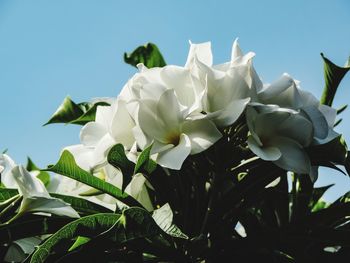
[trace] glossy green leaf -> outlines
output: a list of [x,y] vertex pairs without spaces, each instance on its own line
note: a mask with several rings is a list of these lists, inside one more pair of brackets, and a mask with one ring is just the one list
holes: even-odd
[[124,53],[124,60],[126,63],[136,67],[138,63],[142,63],[148,68],[159,67],[163,67],[167,64],[166,63],[163,57],[158,48],[155,44],[151,43],[149,43],[143,46],[140,46],[137,48],[131,53],[130,54]]
[[40,245],[31,258],[31,262],[39,263],[44,262],[53,251],[58,244],[64,240],[69,240],[78,236],[90,237],[92,242],[97,240],[102,242],[106,239],[115,243],[115,245],[126,243],[126,242],[143,238],[149,238],[161,234],[162,232],[147,211],[137,207],[124,210],[122,215],[116,214],[97,214],[81,218],[68,224],[49,238],[41,245]]
[[[82,115],[80,117],[69,122],[69,124],[74,124],[83,125],[89,122],[94,121],[95,121],[96,111],[98,106],[107,106],[111,105],[105,102],[97,102],[97,103],[90,105],[92,104],[87,104],[89,105]],[[80,105],[79,103],[78,105]]]
[[91,240],[91,238],[82,236],[78,236],[74,243],[68,250],[70,252],[78,248],[87,243]]
[[31,159],[31,158],[28,157],[27,159],[27,163],[26,168],[29,172],[34,171],[38,171],[38,175],[36,177],[41,180],[44,184],[46,187],[50,182],[50,175],[49,173],[45,171],[41,171],[40,168],[37,167]]
[[83,183],[103,192],[113,197],[130,206],[136,206],[143,207],[140,203],[133,198],[127,194],[122,192],[119,188],[94,176],[88,172],[79,167],[76,163],[72,154],[68,150],[64,150],[58,162],[54,165],[48,167],[47,171],[54,172],[73,179]]
[[18,193],[19,192],[15,189],[4,188],[0,188],[0,202],[3,202],[17,195]]
[[113,211],[105,207],[95,203],[82,198],[72,196],[53,193],[49,194],[53,197],[58,198],[68,203],[81,215],[86,215],[98,213],[108,213],[113,212]]
[[322,96],[320,102],[323,104],[327,105],[332,106],[333,100],[335,96],[338,87],[341,81],[346,74],[350,69],[350,60],[348,61],[346,66],[342,67],[338,66],[332,62],[321,53],[321,55],[324,61],[324,71],[325,85]]
[[122,189],[123,193],[126,187],[130,182],[134,173],[134,170],[135,164],[128,159],[125,153],[124,146],[121,144],[115,144],[110,150],[107,157],[108,163],[117,168],[121,170],[123,177],[122,185]]
[[91,121],[95,121],[96,110],[99,105],[103,106],[110,105],[106,102],[88,103],[83,102],[78,104],[71,100],[71,99],[68,95],[50,119],[44,126],[50,124],[57,123],[74,124],[83,125]]
[[[111,212],[113,211],[105,207],[92,202],[85,199],[72,196],[53,193],[49,193],[53,197],[58,198],[69,204],[80,214],[84,214],[105,213]],[[8,189],[0,189],[0,202],[3,202],[12,198],[19,194],[17,189],[10,189],[6,188]]]
[[167,203],[160,208],[153,211],[153,215],[152,216],[154,220],[157,224],[164,232],[173,237],[185,239],[188,239],[188,236],[181,231],[179,227],[176,226],[173,222],[173,213],[171,209],[169,204]]
[[150,156],[151,150],[153,145],[152,144],[142,151],[137,160],[134,170],[134,174],[141,173],[145,173],[143,172],[150,174],[156,169],[157,165],[157,163],[151,159],[150,160]]
[[31,214],[27,214],[9,224],[3,225],[5,226],[0,226],[0,243],[2,244],[11,242],[11,241],[27,237],[35,236],[54,233],[62,227],[73,220],[73,218],[52,216],[51,217]]
[[50,253],[54,251],[56,245],[60,242],[66,240],[68,241],[75,237],[79,236],[92,237],[96,236],[100,233],[107,230],[111,227],[117,222],[121,215],[109,213],[104,214],[97,214],[84,217],[76,220],[68,224],[63,227],[49,238],[42,244],[38,248],[34,253],[31,258],[30,262],[34,263],[38,263],[45,262]]

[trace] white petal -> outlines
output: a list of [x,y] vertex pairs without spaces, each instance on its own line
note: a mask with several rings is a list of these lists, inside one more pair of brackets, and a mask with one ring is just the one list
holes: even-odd
[[132,196],[133,197],[141,203],[148,211],[152,211],[153,209],[153,205],[149,196],[148,191],[146,185],[146,181],[145,177],[141,174],[138,174],[134,175],[129,185],[126,187],[125,192]]
[[15,180],[11,174],[11,170],[16,166],[15,162],[6,154],[0,154],[0,166],[2,167],[1,176],[1,183],[7,188],[17,188],[17,184]]
[[159,153],[157,160],[157,163],[164,167],[177,170],[181,169],[181,167],[184,161],[191,151],[191,144],[190,140],[188,136],[184,134],[181,134],[179,144],[176,146],[168,150]]
[[271,141],[271,145],[272,144],[280,150],[282,154],[281,158],[273,162],[278,166],[288,171],[305,174],[309,174],[311,170],[311,163],[309,158],[302,146],[295,141],[288,138],[282,137],[276,137]]
[[132,130],[135,125],[135,123],[129,114],[128,110],[127,110],[125,101],[119,100],[118,99],[118,103],[114,105],[114,115],[112,119],[112,121],[110,125],[110,133],[111,135],[117,143],[122,143],[127,149],[131,148],[135,141],[133,134],[132,135]]
[[326,105],[319,105],[319,111],[322,112],[322,113],[326,119],[329,127],[333,128],[334,124],[336,120],[337,112],[337,110]]
[[37,197],[44,197],[48,198],[49,194],[46,189],[43,183],[37,178],[33,175],[28,172],[23,166],[16,166],[11,170],[11,174],[15,180],[18,186],[19,193],[22,195],[24,199],[28,197],[36,196]]
[[264,101],[265,100],[272,99],[270,98],[276,97],[294,84],[294,80],[288,74],[284,73],[279,79],[268,86],[258,93],[259,99]]
[[98,143],[95,147],[93,153],[93,159],[94,163],[91,165],[95,165],[94,166],[103,162],[105,162],[108,152],[112,146],[116,145],[116,141],[111,137],[109,133],[107,133]]
[[213,60],[213,58],[211,48],[211,42],[203,42],[205,43],[196,44],[190,43],[190,48],[189,52],[185,66],[186,68],[190,68],[193,64],[194,62],[194,58],[196,57],[203,63],[209,66],[212,66]]
[[95,150],[93,148],[87,147],[81,144],[78,145],[74,145],[66,147],[64,150],[68,150],[71,154],[73,154],[75,160],[78,166],[87,171],[91,171],[90,170],[95,164],[93,151]]
[[218,116],[214,119],[213,120],[218,127],[226,127],[234,123],[240,116],[243,112],[250,100],[250,98],[245,98],[247,99],[236,100],[232,101],[227,107],[222,110]]
[[110,123],[113,115],[112,108],[111,106],[98,106],[96,110],[95,122],[100,124],[107,129],[108,129]]
[[[290,116],[281,123],[276,123],[278,130],[278,134],[287,137],[296,141],[300,144],[305,147],[310,145],[312,141],[314,132],[313,126],[311,122],[300,114],[290,114]],[[327,129],[327,134],[328,132],[328,127]]]
[[[146,137],[158,140],[163,142],[167,129],[163,122],[157,115],[157,104],[154,102],[141,100],[139,103],[139,107],[137,116],[138,120],[138,124],[142,133],[146,135]],[[136,135],[135,133],[138,129],[134,130],[135,139],[139,142],[139,138],[144,139]],[[166,110],[169,111],[170,109]]]
[[322,113],[322,112],[318,110],[319,109],[313,106],[306,106],[308,107],[303,107],[302,109],[307,115],[310,119],[313,125],[314,129],[314,136],[320,139],[323,139],[327,137],[328,133],[328,124],[326,119]]
[[184,119],[183,115],[182,117],[180,106],[176,96],[174,90],[166,90],[161,96],[157,104],[157,113],[158,117],[162,120],[164,125],[165,125],[166,130],[174,131],[178,131],[179,127],[179,123],[181,123]]
[[231,60],[232,61],[239,57],[243,56],[243,54],[239,46],[238,42],[238,38],[237,37],[233,43],[232,49]]
[[85,124],[81,130],[80,133],[80,139],[82,143],[86,146],[96,146],[101,139],[108,133],[108,128],[97,122],[90,122],[86,124]]
[[182,105],[188,107],[192,107],[196,100],[196,90],[195,83],[192,78],[190,70],[181,67],[175,66],[166,66],[161,73],[161,77],[165,84],[168,89],[172,89],[174,90],[179,101]]
[[43,197],[31,196],[33,197],[24,198],[21,205],[19,212],[44,212],[53,214],[61,216],[65,216],[74,218],[78,218],[80,217],[78,213],[67,203],[63,202],[62,200],[50,197]]
[[279,159],[280,157],[281,159],[281,154],[280,150],[276,147],[270,146],[262,146],[251,136],[249,136],[247,140],[248,145],[252,152],[256,154],[259,157],[264,160],[270,161],[274,161]]
[[220,132],[212,122],[208,120],[197,120],[195,121],[186,121],[183,125],[183,131],[189,138],[191,142],[191,154],[196,154],[201,152],[207,149],[211,146],[223,136]]

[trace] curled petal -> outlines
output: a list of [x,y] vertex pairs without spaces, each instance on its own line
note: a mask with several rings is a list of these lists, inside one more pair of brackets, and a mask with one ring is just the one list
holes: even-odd
[[259,144],[253,137],[254,136],[249,136],[247,141],[248,145],[252,152],[262,159],[268,161],[275,161],[281,158],[281,152],[277,147],[271,146],[264,146]]
[[184,134],[181,134],[179,144],[172,148],[162,152],[158,154],[157,161],[157,163],[164,167],[170,168],[171,169],[180,170],[183,163],[187,156],[190,154],[191,150],[191,142],[188,136]]
[[196,154],[201,152],[207,149],[211,146],[222,137],[221,133],[211,121],[207,120],[197,120],[193,121],[188,121],[184,123],[183,127],[183,131],[189,138],[191,142],[191,154]]
[[288,171],[292,171],[297,173],[308,174],[311,172],[311,162],[307,154],[301,145],[295,141],[291,139],[284,137],[277,137],[273,139],[272,144],[279,149],[282,155],[278,160],[274,161],[276,165]]

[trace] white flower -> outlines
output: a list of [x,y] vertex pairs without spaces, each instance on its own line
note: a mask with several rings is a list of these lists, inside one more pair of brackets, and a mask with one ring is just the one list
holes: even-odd
[[91,168],[104,161],[110,148],[117,143],[122,143],[127,150],[131,148],[135,141],[132,132],[132,128],[136,125],[127,110],[125,101],[118,99],[113,102],[111,106],[98,106],[97,108],[95,121],[87,123],[81,130],[80,137],[82,144],[88,148],[93,149],[93,151],[85,153],[93,155],[89,160],[94,162],[89,164]]
[[276,81],[269,85],[265,85],[264,88],[257,92],[257,101],[266,104],[275,104],[281,107],[297,110],[302,112],[309,118],[313,125],[314,131],[314,139],[313,144],[323,144],[333,139],[339,135],[332,129],[335,122],[336,114],[336,110],[326,105],[321,105],[319,101],[309,92],[303,90],[299,87],[299,83],[286,73],[285,73]]
[[18,166],[7,154],[2,154],[0,157],[0,164],[5,168],[1,174],[1,181],[5,187],[18,189],[19,193],[23,198],[18,213],[20,214],[28,212],[44,212],[64,216],[72,217],[76,218],[79,217],[78,213],[68,204],[59,199],[51,197],[44,185],[35,175],[28,172],[22,165]]
[[168,89],[162,93],[158,100],[144,99],[139,100],[137,114],[136,113],[137,125],[134,129],[134,135],[139,146],[142,150],[153,142],[152,154],[158,153],[156,160],[161,166],[173,169],[180,169],[184,161],[189,154],[194,154],[199,153],[208,148],[221,138],[222,135],[211,121],[205,119],[199,120],[193,120],[187,119],[189,113],[187,109],[182,107],[173,89]]
[[128,108],[130,113],[134,118],[135,108],[137,104],[133,103],[141,99],[146,100],[144,99],[158,100],[162,93],[167,90],[174,90],[182,109],[186,109],[190,113],[195,112],[199,113],[202,111],[201,104],[201,99],[203,95],[204,89],[199,80],[192,75],[189,69],[173,65],[169,65],[162,68],[153,68],[149,69],[141,64],[139,66],[140,72],[134,75],[123,88],[119,96],[122,99],[128,102]]
[[[111,106],[98,106],[97,109],[95,121],[87,123],[82,129],[80,135],[82,144],[71,146],[64,148],[72,153],[78,166],[103,180],[121,188],[122,184],[122,172],[111,165],[107,163],[107,156],[109,149],[118,143],[122,143],[127,152],[135,145],[135,141],[132,130],[135,125],[134,121],[129,114],[127,110],[125,101],[119,98],[114,100]],[[130,194],[149,210],[153,210],[153,206],[149,197],[145,182],[142,175],[136,175],[131,181],[125,190],[127,194]],[[68,178],[60,178],[61,181],[58,186],[57,191],[63,193],[79,196],[81,194],[91,191],[91,187]],[[106,194],[103,194],[85,198],[114,210],[117,200]]]
[[286,170],[300,173],[309,174],[311,171],[310,159],[304,149],[311,144],[313,135],[313,125],[308,119],[296,111],[289,109],[279,107],[275,105],[264,105],[255,103],[248,106],[246,112],[247,123],[249,128],[250,134],[247,141],[250,149],[263,160],[272,161],[278,166]]
[[197,77],[205,88],[202,100],[203,110],[207,114],[206,118],[213,120],[217,126],[222,127],[228,126],[235,122],[244,110],[251,97],[254,90],[252,87],[257,80],[257,76],[252,66],[252,60],[254,53],[250,52],[243,56],[236,40],[233,44],[231,61],[220,65],[212,65],[212,56],[210,42],[199,44],[191,44],[190,50],[185,67],[189,68],[193,75]]

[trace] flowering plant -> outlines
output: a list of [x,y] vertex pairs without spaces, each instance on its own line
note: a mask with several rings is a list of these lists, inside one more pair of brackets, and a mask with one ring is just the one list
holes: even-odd
[[242,53],[236,39],[233,43],[231,61],[214,66],[210,43],[190,44],[190,49],[185,66],[166,65],[164,58],[154,44],[147,44],[124,56],[125,62],[137,67],[138,71],[125,85],[116,98],[100,98],[76,104],[68,96],[46,124],[61,123],[82,125],[80,136],[81,144],[65,147],[57,164],[40,171],[29,158],[27,169],[17,164],[5,153],[0,156],[1,180],[0,196],[1,250],[5,261],[19,261],[27,257],[27,262],[74,262],[98,257],[98,262],[226,262],[230,260],[238,262],[252,262],[259,260],[271,262],[302,262],[325,259],[341,262],[350,255],[349,222],[349,192],[330,205],[320,198],[329,187],[314,187],[320,166],[330,167],[345,174],[341,167],[350,172],[348,151],[343,137],[333,129],[340,123],[335,119],[347,106],[337,110],[331,107],[338,85],[350,67],[339,67],[323,56],[325,69],[325,89],[320,101],[309,92],[301,89],[299,82],[286,73],[272,84],[264,84],[253,67],[254,52]]

